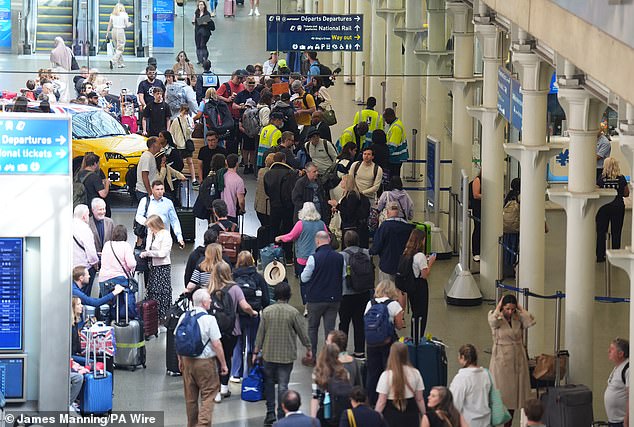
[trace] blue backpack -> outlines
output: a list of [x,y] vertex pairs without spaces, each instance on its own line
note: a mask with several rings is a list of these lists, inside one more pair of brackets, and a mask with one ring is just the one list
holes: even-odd
[[390,319],[388,306],[393,300],[389,299],[380,303],[373,299],[372,299],[370,308],[364,316],[364,328],[367,345],[371,347],[382,346],[390,343],[394,335],[394,327]]
[[253,367],[246,378],[242,381],[241,394],[241,399],[245,401],[254,402],[263,400],[263,385],[264,381],[262,369],[260,365],[256,363]]
[[209,340],[203,345],[201,335],[200,328],[198,324],[198,319],[209,313],[202,312],[192,316],[192,311],[188,311],[179,326],[177,327],[174,340],[176,352],[178,355],[191,357],[196,357],[201,355]]

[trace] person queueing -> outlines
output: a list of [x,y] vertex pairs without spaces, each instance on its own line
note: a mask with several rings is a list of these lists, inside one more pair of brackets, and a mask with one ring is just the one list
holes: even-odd
[[450,390],[446,387],[440,386],[436,386],[431,389],[427,404],[428,410],[422,418],[420,427],[444,427],[448,426],[457,427],[469,427],[463,416],[457,410],[453,403],[453,398]]
[[624,197],[629,197],[629,187],[625,178],[621,173],[618,160],[612,157],[609,157],[604,160],[602,173],[597,182],[598,187],[606,189],[612,189],[616,190],[617,194],[613,201],[601,207],[598,211],[596,218],[597,236],[596,253],[597,262],[605,262],[606,240],[606,236],[609,225],[611,230],[612,245],[612,249],[620,249],[621,245],[621,235],[625,212]]
[[[488,320],[493,336],[493,346],[489,368],[495,385],[500,391],[504,404],[512,415],[530,395],[530,382],[527,355],[523,343],[524,330],[534,325],[535,320],[531,313],[519,306],[515,295],[506,294],[499,302],[494,310],[489,311]],[[511,427],[512,419],[504,425],[505,427]]]
[[454,404],[456,408],[462,415],[468,423],[470,427],[491,427],[491,413],[489,396],[492,383],[488,373],[485,369],[478,365],[478,357],[476,349],[472,344],[465,344],[460,347],[458,361],[461,367],[451,383],[450,389],[454,399]]

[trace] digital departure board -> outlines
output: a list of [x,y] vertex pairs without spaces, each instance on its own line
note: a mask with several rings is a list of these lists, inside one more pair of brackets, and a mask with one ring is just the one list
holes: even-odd
[[23,239],[19,238],[0,238],[0,351],[21,351],[23,348]]
[[6,401],[10,403],[17,402],[22,402],[26,401],[26,354],[2,354],[0,357],[0,390],[4,394]]

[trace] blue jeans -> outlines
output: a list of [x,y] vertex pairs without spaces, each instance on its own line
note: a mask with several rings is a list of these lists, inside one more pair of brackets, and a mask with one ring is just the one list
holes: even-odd
[[241,316],[239,317],[242,334],[238,338],[236,345],[234,348],[232,359],[232,363],[231,376],[239,378],[243,377],[244,371],[243,354],[246,345],[247,362],[248,366],[251,367],[251,357],[252,351],[255,346],[255,340],[260,320],[259,317]]
[[275,383],[278,383],[278,394],[277,419],[284,419],[284,413],[281,407],[281,402],[283,394],[287,391],[291,373],[293,367],[293,363],[285,364],[264,361],[263,369],[264,371],[264,393],[266,400],[267,413],[275,413],[276,408]]

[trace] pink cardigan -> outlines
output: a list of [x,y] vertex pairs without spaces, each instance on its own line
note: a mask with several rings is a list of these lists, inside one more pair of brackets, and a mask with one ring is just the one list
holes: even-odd
[[[291,231],[284,235],[280,236],[281,240],[286,243],[296,241],[300,236],[303,229],[303,225],[301,219],[295,223],[295,224]],[[297,264],[305,266],[307,262],[307,258],[296,258]],[[327,227],[324,225],[324,231],[328,231]]]
[[[109,241],[104,244],[102,251],[101,268],[99,272],[99,281],[104,282],[115,277],[127,276],[133,273],[136,266],[136,259],[135,259],[132,247],[126,241]],[[121,266],[113,254],[117,254],[116,255],[125,268],[126,271],[122,270]]]

